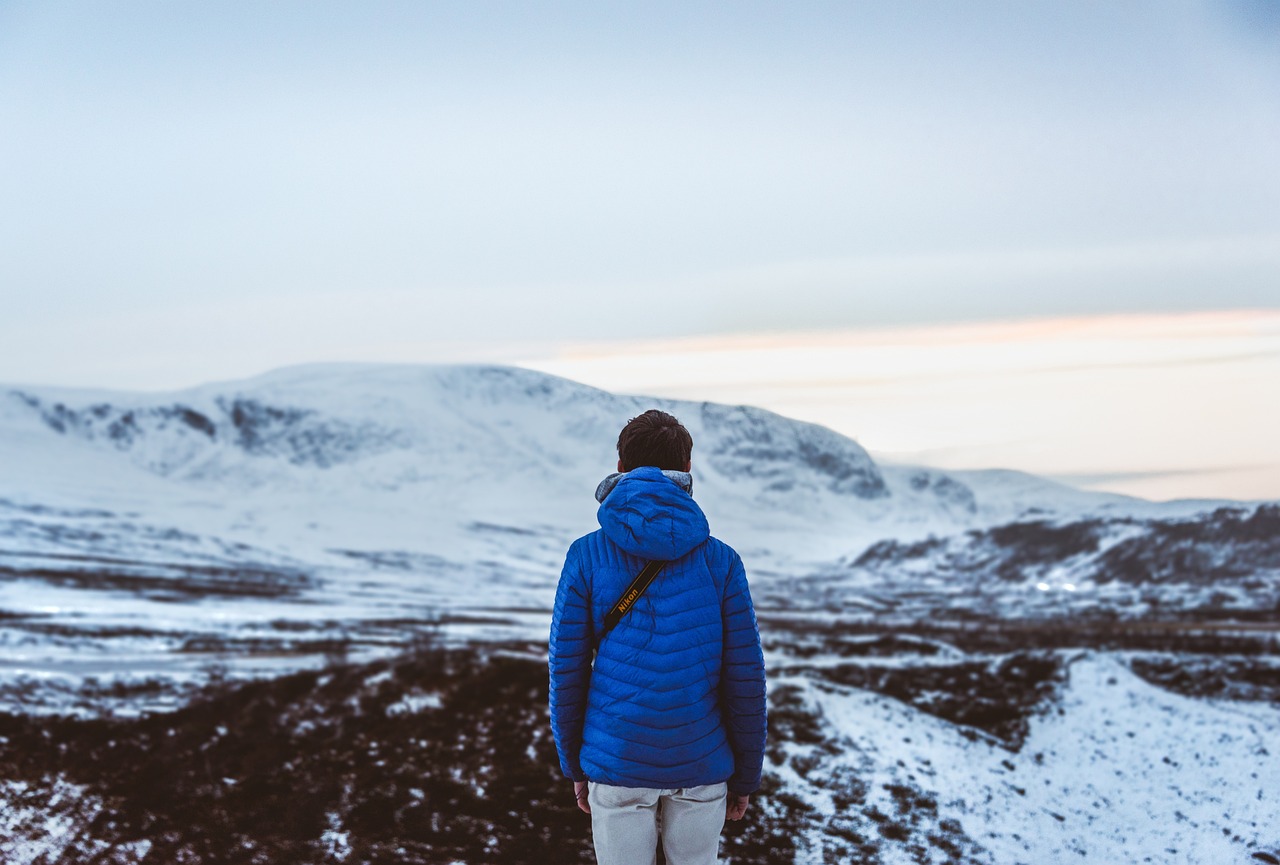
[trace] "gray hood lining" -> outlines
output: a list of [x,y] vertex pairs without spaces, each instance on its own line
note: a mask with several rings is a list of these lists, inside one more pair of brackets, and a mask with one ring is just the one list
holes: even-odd
[[[595,497],[598,502],[603,502],[622,478],[626,477],[626,473],[616,472],[604,478],[596,488]],[[692,495],[693,482],[692,475],[687,472],[671,470],[662,470],[662,474],[673,481],[687,493]]]

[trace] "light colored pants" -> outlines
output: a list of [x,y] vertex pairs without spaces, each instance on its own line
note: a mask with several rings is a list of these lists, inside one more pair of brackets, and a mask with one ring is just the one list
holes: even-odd
[[675,789],[629,788],[590,782],[588,799],[591,809],[593,839],[598,865],[656,865],[659,836],[668,865],[716,865],[720,834],[726,819],[727,783]]

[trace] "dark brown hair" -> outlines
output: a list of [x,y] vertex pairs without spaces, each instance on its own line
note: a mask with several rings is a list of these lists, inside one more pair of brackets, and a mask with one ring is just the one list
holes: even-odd
[[647,411],[629,421],[618,436],[617,448],[624,472],[643,466],[652,466],[667,470],[684,471],[690,459],[692,448],[692,437],[686,428],[672,415],[655,409]]

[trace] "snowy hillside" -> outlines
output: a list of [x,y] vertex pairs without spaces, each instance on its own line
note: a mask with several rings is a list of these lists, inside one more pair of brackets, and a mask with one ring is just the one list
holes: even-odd
[[[612,446],[622,422],[655,402],[622,398],[544,375],[503,368],[310,367],[283,371],[250,381],[163,395],[51,392],[12,388],[3,396],[3,446],[17,470],[5,478],[4,498],[28,504],[66,504],[118,511],[151,505],[140,517],[179,525],[182,529],[259,542],[322,559],[331,549],[449,549],[474,520],[528,527],[545,523],[573,533],[591,525],[595,505],[589,493],[617,459]],[[758,410],[707,405],[674,405],[698,439],[696,476],[701,497],[739,505],[721,521],[735,527],[769,505],[792,524],[831,514],[881,513],[866,504],[889,496],[884,478],[859,446],[822,428],[790,422]],[[948,512],[950,500],[927,491],[910,497]]]
[[1273,621],[1280,608],[1280,505],[1222,507],[1193,517],[1091,516],[1052,520],[1041,517],[915,541],[884,539],[805,578],[787,581],[789,594],[812,606],[820,593],[823,607],[858,599],[873,599],[876,616],[891,615],[900,621],[942,620],[981,615],[1006,618],[1013,610],[1022,617],[1105,616],[1133,619],[1156,616],[1178,621],[1217,622]]
[[[392,650],[418,625],[442,623],[461,637],[541,634],[567,542],[595,527],[593,489],[616,462],[615,435],[628,418],[655,405],[677,414],[693,433],[695,494],[711,516],[713,532],[741,550],[765,607],[823,609],[858,603],[878,611],[930,595],[936,604],[990,614],[1041,602],[1022,580],[984,580],[990,549],[1039,560],[1023,526],[1086,519],[1094,534],[1142,543],[1162,517],[1198,520],[1210,503],[1158,506],[1122,497],[1085,493],[1014,472],[948,473],[906,466],[878,466],[858,444],[826,429],[753,408],[619,396],[540,373],[503,367],[322,365],[285,369],[245,381],[153,394],[0,387],[0,643],[22,653],[9,676],[72,675],[84,667],[118,670],[112,659],[127,654],[133,674],[180,673],[219,657],[238,669],[287,667],[343,646],[357,652]],[[1114,599],[1125,605],[1146,602],[1138,591]],[[1085,604],[1111,603],[1112,594],[1094,592]],[[1260,577],[1273,588],[1274,569]]]
[[528,528],[545,524],[573,534],[593,525],[591,489],[614,466],[616,433],[628,418],[654,405],[676,413],[694,434],[696,489],[724,539],[818,562],[875,539],[996,524],[1025,514],[1142,507],[1136,500],[1077,491],[1015,473],[971,473],[965,476],[912,467],[879,467],[858,444],[819,426],[793,421],[760,409],[618,396],[532,371],[497,367],[343,366],[290,368],[245,381],[162,394],[116,393],[16,387],[0,388],[0,443],[6,464],[0,494],[12,507],[78,509],[227,538],[321,560],[334,549],[449,549],[476,520]]

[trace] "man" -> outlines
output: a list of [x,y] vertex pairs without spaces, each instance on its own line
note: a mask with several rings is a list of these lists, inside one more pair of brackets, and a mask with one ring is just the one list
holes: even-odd
[[[562,770],[573,781],[578,807],[590,815],[598,865],[654,865],[660,839],[668,865],[709,865],[715,863],[724,819],[741,820],[760,781],[766,726],[764,666],[757,625],[742,562],[733,548],[710,536],[707,520],[691,495],[691,435],[672,415],[652,409],[629,421],[618,438],[618,470],[597,487],[599,530],[574,541],[568,552],[556,596],[549,645],[551,723]],[[651,562],[665,563],[637,597],[632,583]],[[631,602],[619,620],[615,608],[626,593]],[[612,630],[605,628],[610,611],[615,612]]]

